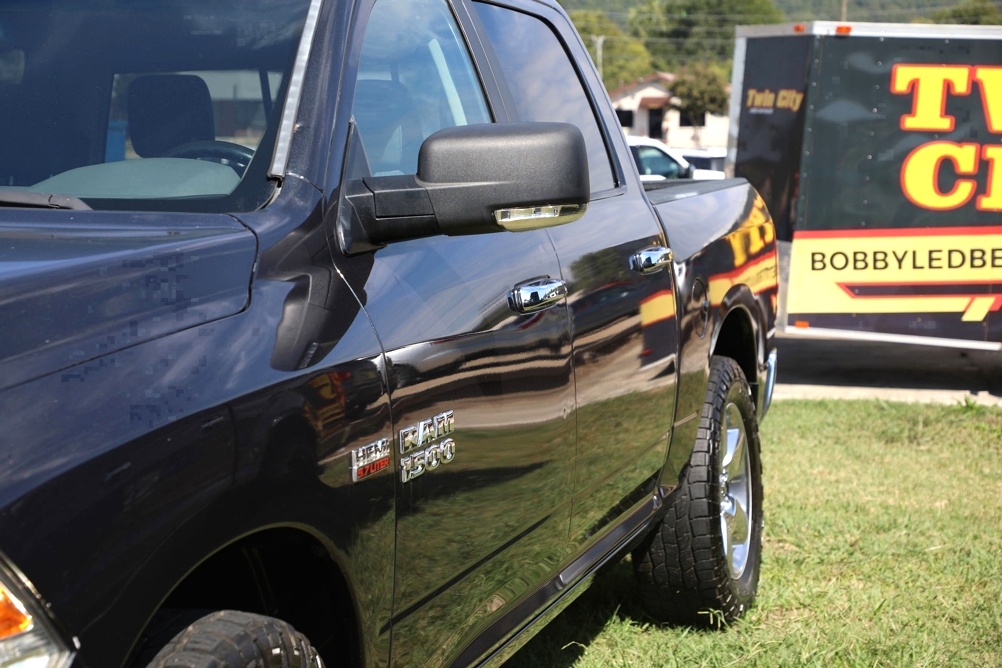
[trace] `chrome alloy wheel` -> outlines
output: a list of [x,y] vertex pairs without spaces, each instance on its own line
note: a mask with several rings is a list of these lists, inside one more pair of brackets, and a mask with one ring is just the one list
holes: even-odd
[[734,403],[728,402],[724,412],[721,446],[718,450],[720,459],[719,466],[720,521],[724,551],[732,578],[739,579],[743,574],[749,558],[752,539],[751,519],[753,512],[752,474],[748,450],[748,443],[745,422],[739,409]]

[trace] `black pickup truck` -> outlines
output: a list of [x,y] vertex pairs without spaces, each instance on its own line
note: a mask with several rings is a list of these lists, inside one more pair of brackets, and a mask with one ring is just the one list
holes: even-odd
[[602,566],[631,553],[645,603],[656,619],[709,626],[737,618],[756,596],[761,557],[762,495],[757,424],[768,410],[776,362],[773,340],[777,279],[773,225],[762,200],[744,180],[669,183],[645,193],[602,85],[563,10],[548,0],[2,0],[0,21],[0,667],[498,665],[583,590]]

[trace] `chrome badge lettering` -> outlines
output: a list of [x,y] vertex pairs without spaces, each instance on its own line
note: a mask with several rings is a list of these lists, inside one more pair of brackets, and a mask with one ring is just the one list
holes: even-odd
[[446,411],[429,419],[423,420],[417,424],[401,429],[399,433],[399,442],[400,454],[405,455],[416,449],[430,444],[454,432],[454,411]]
[[389,439],[380,439],[379,441],[351,451],[352,458],[351,469],[353,482],[357,482],[390,466],[391,448]]
[[439,465],[450,462],[454,459],[456,448],[454,440],[450,438],[429,447],[401,460],[401,480],[405,483],[424,474],[425,472],[435,470]]
[[451,462],[455,458],[456,446],[454,439],[445,437],[453,433],[455,426],[454,411],[447,411],[399,431],[399,449],[401,455],[405,455],[401,460],[401,481],[405,483],[437,468],[442,464]]

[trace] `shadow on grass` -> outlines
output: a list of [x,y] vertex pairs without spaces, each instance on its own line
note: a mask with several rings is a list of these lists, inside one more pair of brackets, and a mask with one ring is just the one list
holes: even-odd
[[570,668],[584,653],[589,644],[613,621],[623,621],[641,624],[654,622],[642,609],[638,595],[631,562],[627,559],[609,566],[597,575],[591,586],[504,664],[506,668]]

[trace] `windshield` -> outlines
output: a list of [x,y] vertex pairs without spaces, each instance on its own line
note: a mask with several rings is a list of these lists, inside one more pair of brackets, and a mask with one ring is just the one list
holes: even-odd
[[239,211],[255,209],[266,201],[272,191],[267,175],[285,88],[311,0],[0,0],[0,201],[17,202],[24,191],[78,198],[91,207],[142,210]]

